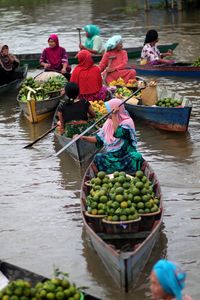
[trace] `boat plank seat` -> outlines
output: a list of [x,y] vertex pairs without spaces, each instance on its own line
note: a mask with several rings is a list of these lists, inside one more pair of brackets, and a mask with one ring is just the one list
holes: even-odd
[[106,240],[122,240],[127,239],[125,240],[129,239],[133,240],[134,239],[144,239],[148,237],[148,235],[152,232],[150,231],[140,231],[142,232],[132,233],[115,234],[103,233],[99,233],[97,234],[101,239]]

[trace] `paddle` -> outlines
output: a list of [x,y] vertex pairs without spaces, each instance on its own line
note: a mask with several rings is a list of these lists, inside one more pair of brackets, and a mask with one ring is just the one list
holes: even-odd
[[50,129],[40,136],[35,140],[22,148],[28,148],[35,144],[37,142],[46,136],[54,130],[55,130],[55,128],[59,125],[56,124],[55,126]]
[[[68,148],[74,143],[78,140],[79,140],[80,137],[84,135],[88,132],[95,126],[104,119],[105,119],[110,115],[111,115],[114,110],[114,108],[112,111],[107,114],[103,116],[93,124],[85,130],[79,135],[77,136],[68,143],[56,153],[55,152],[55,156],[57,156],[62,153],[62,152]],[[131,98],[136,94],[141,91],[141,90],[146,87],[142,87],[137,90],[121,103],[118,107],[119,107],[129,100]]]
[[108,72],[108,68],[110,68],[110,66],[112,62],[112,61],[115,57],[116,56],[111,56],[107,59],[109,60],[108,65],[105,72],[103,76],[103,84],[106,85],[108,85],[106,83],[106,79]]
[[76,28],[77,31],[78,29],[79,39],[79,44],[81,44],[81,37],[80,30],[81,32],[82,28]]

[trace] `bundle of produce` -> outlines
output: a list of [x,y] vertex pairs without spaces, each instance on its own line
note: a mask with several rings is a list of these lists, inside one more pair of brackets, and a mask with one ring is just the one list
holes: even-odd
[[[107,114],[107,110],[105,106],[105,104],[103,100],[98,100],[94,101],[90,101],[90,103],[96,114],[95,121],[95,122],[100,119],[100,118],[106,114]],[[102,120],[97,126],[96,128],[98,128],[102,126],[104,124],[105,120]]]
[[42,82],[43,81],[38,81],[32,77],[28,77],[23,83],[19,92],[19,100],[23,102],[33,99],[37,101],[47,100],[50,98],[59,96],[61,90],[64,86],[67,81],[66,80],[64,76],[59,76],[59,75]]
[[92,215],[106,215],[106,219],[110,221],[121,221],[134,220],[138,219],[140,214],[145,214],[154,213],[159,211],[159,199],[155,197],[152,184],[142,171],[137,171],[134,176],[130,176],[124,172],[115,172],[111,175],[108,175],[104,172],[100,171],[95,178],[91,179],[90,183],[85,183],[90,185],[90,190],[87,196],[86,201],[86,207],[88,212]]
[[182,102],[182,100],[170,98],[171,97],[167,97],[165,98],[159,99],[156,103],[157,106],[164,107],[174,107],[181,106]]
[[137,79],[129,79],[127,83],[125,83],[124,79],[120,77],[120,78],[109,83],[109,86],[115,86],[126,87],[124,86],[131,88],[135,88],[135,87],[137,88],[138,87],[138,83]]
[[63,277],[63,278],[56,277],[43,282],[38,282],[33,288],[30,282],[20,279],[10,282],[4,289],[0,291],[0,300],[27,300],[31,299],[31,300],[35,299],[42,300],[63,300],[70,299],[77,300],[84,299],[84,296],[76,286],[76,285],[69,282],[67,278]]
[[114,97],[121,99],[126,98],[130,96],[131,96],[132,92],[131,90],[126,87],[118,87],[115,92],[114,95]]
[[200,67],[200,57],[196,59],[192,64],[192,66],[196,67]]

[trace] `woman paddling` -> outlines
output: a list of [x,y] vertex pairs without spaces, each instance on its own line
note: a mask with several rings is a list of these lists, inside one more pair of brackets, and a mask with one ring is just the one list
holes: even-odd
[[115,171],[127,171],[125,172],[133,173],[141,169],[142,164],[143,160],[142,156],[136,149],[137,142],[134,123],[125,109],[124,105],[118,106],[123,102],[119,99],[112,99],[105,103],[108,112],[111,112],[114,108],[114,111],[104,124],[103,126],[95,136],[82,136],[81,139],[85,140],[92,143],[96,143],[96,146],[100,148],[103,146],[105,147],[106,153],[100,153],[95,156],[95,163],[99,171],[104,171],[108,173],[112,173]]
[[191,297],[182,295],[182,291],[185,286],[186,273],[181,270],[177,265],[170,261],[164,259],[160,259],[154,266],[150,276],[150,279],[152,296],[154,300],[174,300],[172,299],[181,300],[192,300]]
[[43,66],[45,71],[54,71],[62,73],[68,80],[70,79],[70,75],[71,67],[69,66],[67,53],[65,49],[59,45],[59,40],[57,35],[55,34],[51,34],[48,39],[48,41],[49,47],[44,49],[42,53],[40,58],[40,62],[41,66]]
[[103,56],[101,62],[100,60],[99,66],[102,73],[104,70],[103,76],[105,75],[104,73],[106,73],[106,81],[108,84],[113,81],[116,80],[121,77],[125,82],[126,83],[131,79],[135,79],[136,75],[136,71],[132,69],[133,70],[126,69],[128,61],[128,58],[127,51],[123,50],[123,46],[122,37],[119,35],[115,35],[108,40],[105,46],[106,50],[106,52]]
[[10,53],[9,52],[9,47],[5,44],[0,44],[0,85],[6,84],[16,79],[18,74],[16,72],[16,75],[14,71],[19,65],[19,61],[16,56]]

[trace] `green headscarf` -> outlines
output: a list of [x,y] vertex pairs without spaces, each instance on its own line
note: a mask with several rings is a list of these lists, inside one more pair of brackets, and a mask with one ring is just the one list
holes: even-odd
[[87,25],[84,28],[84,29],[89,35],[89,37],[87,37],[85,42],[85,46],[90,49],[93,49],[93,45],[94,37],[99,35],[100,34],[100,30],[98,26],[91,24]]

